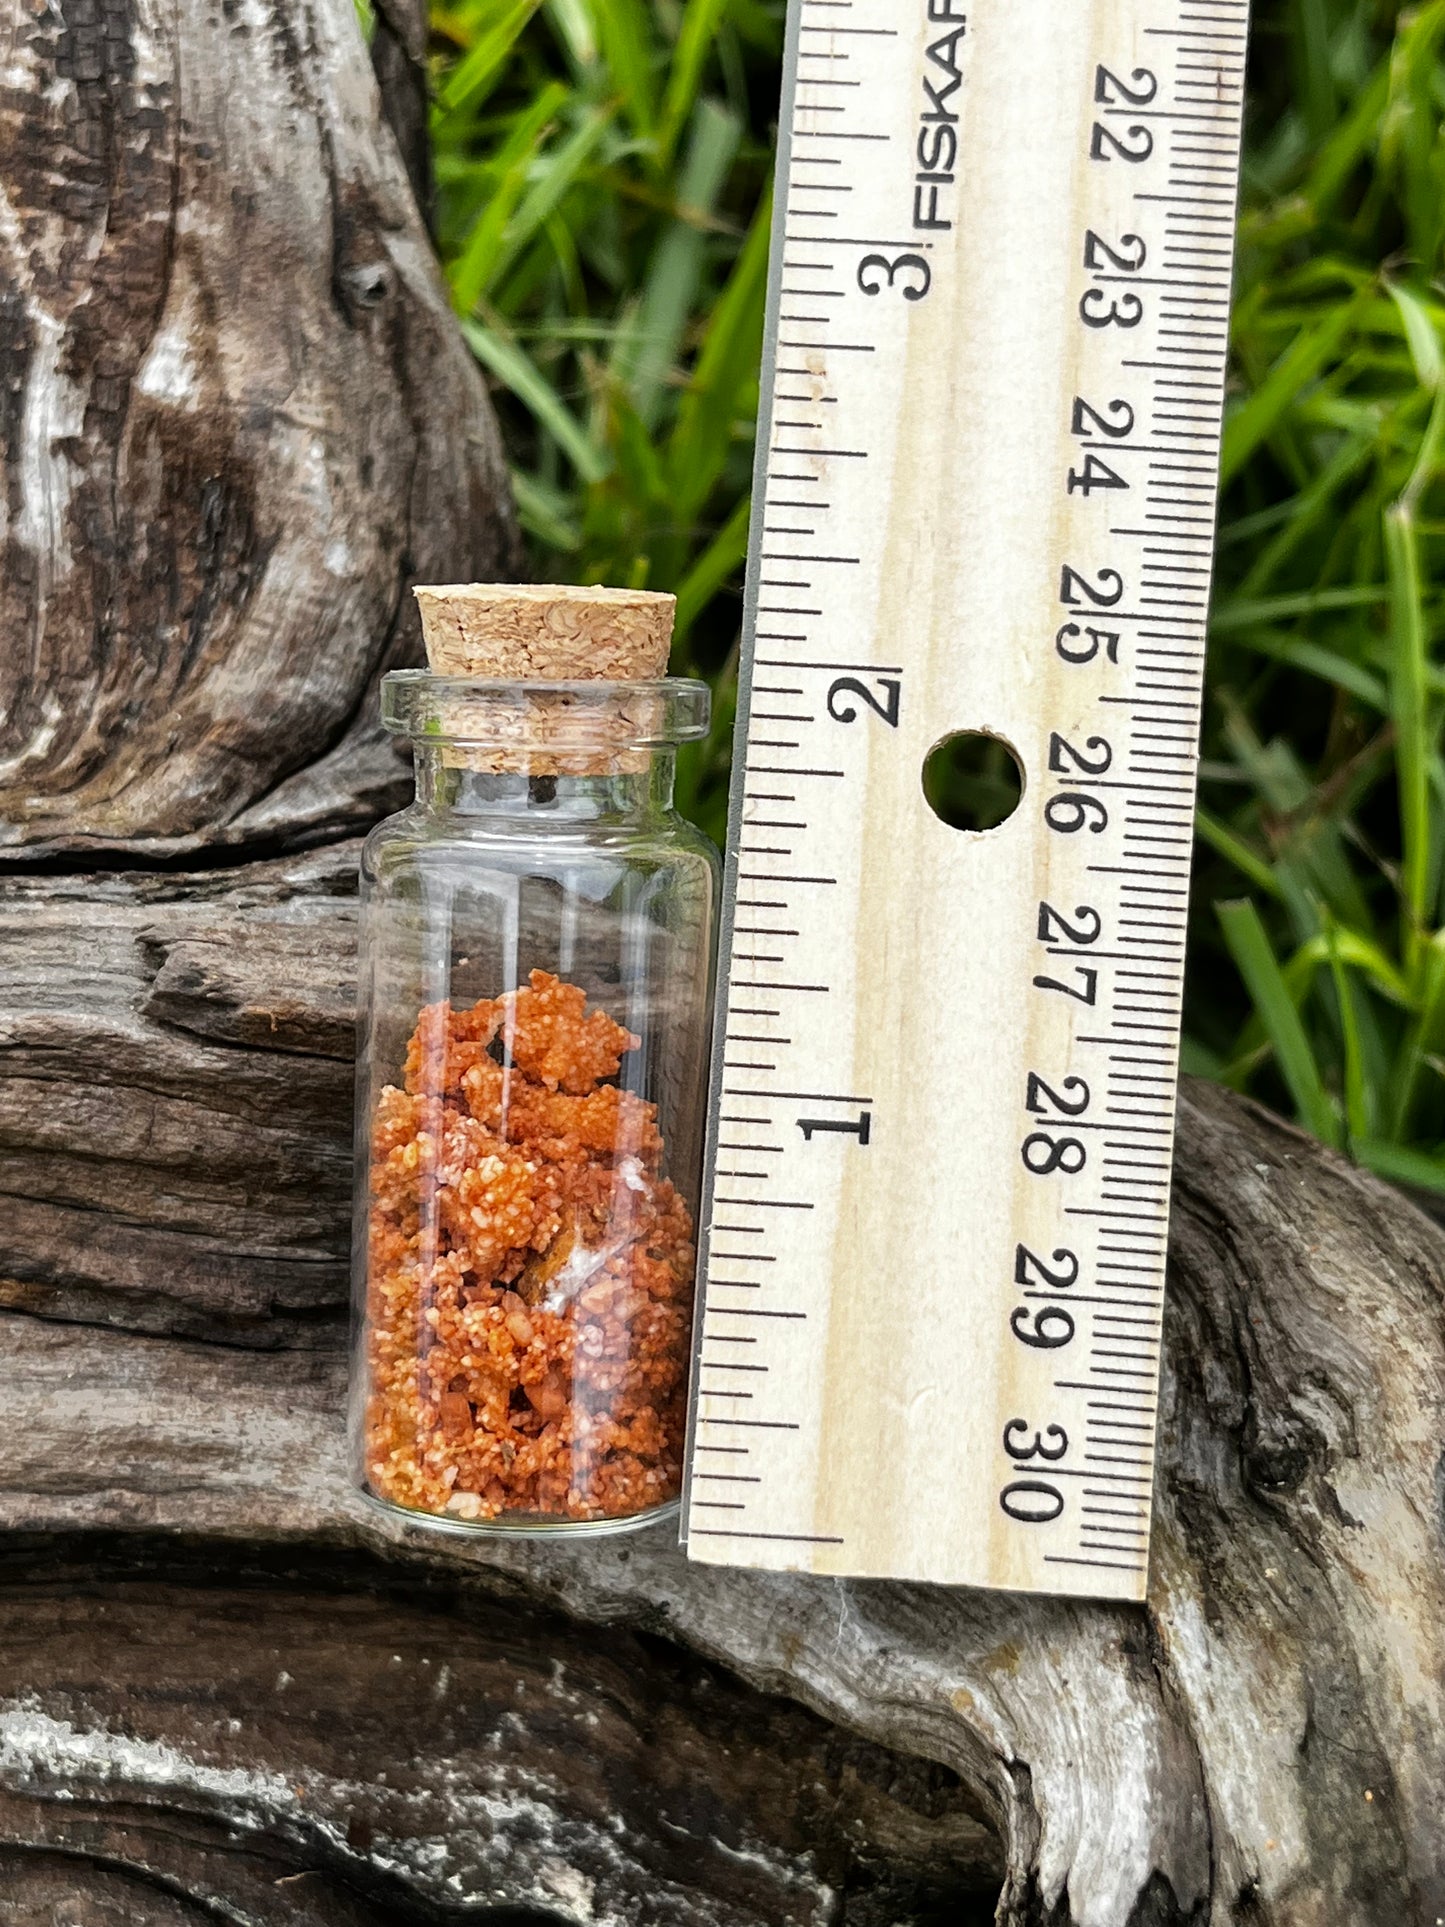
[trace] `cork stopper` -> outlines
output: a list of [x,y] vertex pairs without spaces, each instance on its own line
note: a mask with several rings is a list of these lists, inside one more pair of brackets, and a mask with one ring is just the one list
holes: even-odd
[[[666,675],[675,609],[673,595],[602,587],[467,584],[416,587],[430,672],[441,677],[484,678],[524,684],[542,682],[651,682]],[[645,770],[649,756],[634,746],[647,737],[656,699],[640,692],[623,697],[598,723],[585,750],[572,739],[564,751],[560,739],[575,735],[575,699],[560,691],[555,695],[534,694],[513,727],[488,743],[449,743],[442,751],[445,764],[487,773],[524,771],[532,775],[591,775]]]
[[471,584],[415,588],[432,673],[445,676],[476,676],[518,681],[653,680],[666,674],[675,609],[673,595],[600,587]]

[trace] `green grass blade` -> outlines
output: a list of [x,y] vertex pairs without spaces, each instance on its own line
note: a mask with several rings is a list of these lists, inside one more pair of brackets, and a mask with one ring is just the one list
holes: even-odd
[[1378,419],[1371,419],[1364,431],[1347,435],[1342,446],[1335,452],[1309,487],[1276,508],[1284,522],[1277,535],[1262,549],[1240,584],[1240,596],[1245,600],[1262,597],[1300,548],[1308,544],[1319,530],[1321,517],[1328,511],[1338,492],[1362,472],[1378,453],[1381,428]]
[[1433,391],[1439,388],[1445,373],[1445,361],[1437,325],[1422,300],[1400,282],[1387,282],[1387,291],[1398,309],[1418,381],[1421,385]]
[[572,554],[581,548],[582,534],[569,514],[569,499],[565,492],[542,482],[538,477],[523,470],[513,469],[510,475],[518,519],[524,531],[557,553]]
[[1423,938],[1432,858],[1432,828],[1428,790],[1428,744],[1426,705],[1426,637],[1420,559],[1415,531],[1408,506],[1403,501],[1394,505],[1385,516],[1385,544],[1390,580],[1392,658],[1390,683],[1391,711],[1395,729],[1403,855],[1401,874],[1406,924],[1404,946],[1407,959],[1412,961]]
[[1221,479],[1226,485],[1254,452],[1273,432],[1304,389],[1318,378],[1367,305],[1370,290],[1362,290],[1347,304],[1327,310],[1318,322],[1299,333],[1253,394],[1229,412],[1225,424],[1221,460]]
[[1392,1078],[1392,1102],[1389,1119],[1389,1133],[1396,1140],[1409,1135],[1422,1077],[1428,1061],[1440,1044],[1445,1002],[1445,932],[1437,932],[1422,949],[1416,971],[1418,1006],[1416,1015],[1405,1034]]
[[1241,646],[1301,671],[1304,675],[1330,683],[1347,692],[1381,715],[1388,713],[1389,699],[1385,681],[1367,668],[1323,646],[1268,628],[1242,630],[1239,638]]
[[1302,186],[1300,210],[1306,232],[1311,231],[1342,196],[1379,133],[1389,93],[1389,61],[1381,60],[1342,121],[1309,159],[1309,168]]
[[527,407],[545,431],[550,435],[586,482],[600,482],[612,464],[606,451],[597,447],[554,389],[518,345],[474,320],[462,324],[468,343],[485,368]]
[[1353,1150],[1358,1161],[1377,1175],[1395,1183],[1445,1197],[1445,1157],[1438,1152],[1430,1154],[1384,1141],[1366,1139],[1355,1143]]
[[575,72],[583,74],[596,63],[600,51],[590,12],[585,0],[544,0],[545,10],[554,33],[567,51]]
[[1322,1140],[1339,1148],[1342,1136],[1339,1116],[1326,1092],[1302,1021],[1254,904],[1246,899],[1216,904],[1216,911],[1228,949],[1247,987],[1279,1069],[1303,1123]]
[[1201,806],[1196,812],[1195,825],[1197,835],[1260,890],[1272,897],[1280,897],[1280,884],[1269,864],[1248,847],[1236,834]]
[[696,306],[707,246],[705,223],[714,212],[743,133],[735,115],[705,99],[695,115],[684,168],[678,184],[678,215],[660,240],[647,275],[635,328],[614,370],[627,387],[638,415],[651,428],[660,417],[664,387],[675,372],[685,328]]
[[1415,999],[1411,987],[1380,946],[1359,932],[1331,922],[1324,931],[1301,946],[1291,964],[1291,969],[1312,970],[1316,964],[1335,961],[1367,977],[1382,995],[1405,1010],[1413,1009]]
[[743,498],[680,584],[677,591],[676,633],[680,643],[685,642],[696,619],[720,588],[738,573],[746,559],[750,518],[748,498]]
[[765,194],[724,290],[709,319],[691,380],[683,396],[666,454],[679,514],[690,521],[700,513],[725,467],[737,423],[755,413],[766,297],[772,207],[771,194]]
[[1336,97],[1330,59],[1331,19],[1325,0],[1298,0],[1299,29],[1296,38],[1301,56],[1299,62],[1301,102],[1311,134],[1318,140],[1328,134],[1336,120]]
[[657,138],[659,164],[670,165],[681,135],[693,111],[706,62],[728,8],[729,0],[687,0],[673,55],[663,101]]
[[1390,64],[1390,92],[1380,131],[1381,170],[1392,178],[1405,215],[1410,248],[1418,260],[1433,261],[1441,237],[1441,188],[1438,153],[1439,42],[1445,29],[1445,9],[1439,0],[1430,3],[1410,10],[1403,16]]
[[616,115],[616,103],[608,103],[588,112],[573,132],[546,156],[546,166],[537,172],[508,227],[485,286],[493,286],[555,214],[563,200],[586,174]]
[[481,11],[486,22],[462,59],[450,74],[440,93],[439,104],[443,110],[453,111],[465,105],[476,106],[491,88],[521,34],[540,4],[540,0],[503,0],[503,4],[488,6]]
[[497,157],[496,176],[489,196],[449,274],[454,305],[461,314],[469,314],[494,279],[504,239],[524,190],[537,149],[552,118],[567,99],[567,89],[559,83],[545,90],[526,115],[521,117]]
[[1310,590],[1267,598],[1223,597],[1212,611],[1210,623],[1212,633],[1223,634],[1247,627],[1344,610],[1368,608],[1385,602],[1390,592],[1389,584],[1369,582],[1331,590]]
[[657,66],[662,54],[649,11],[642,0],[591,0],[591,17],[605,67],[638,138],[652,148],[657,128]]
[[1343,1056],[1345,1113],[1348,1135],[1346,1143],[1373,1135],[1377,1110],[1375,1095],[1368,1082],[1354,985],[1346,968],[1332,929],[1327,939],[1329,967],[1336,1000]]

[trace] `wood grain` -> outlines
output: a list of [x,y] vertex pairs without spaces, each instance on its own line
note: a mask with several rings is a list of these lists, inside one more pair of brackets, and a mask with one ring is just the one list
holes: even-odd
[[[499,1542],[462,1546],[386,1520],[351,1492],[344,1467],[343,1289],[350,1104],[341,1049],[351,911],[341,851],[195,881],[130,877],[64,881],[47,927],[39,879],[7,882],[0,970],[17,983],[0,1071],[8,1194],[35,1198],[50,1244],[24,1218],[0,1220],[10,1301],[0,1373],[0,1523],[14,1545],[66,1540],[137,1570],[161,1539],[229,1586],[257,1560],[378,1559],[408,1585],[467,1584],[512,1601],[521,1625],[539,1605],[569,1615],[545,1635],[564,1667],[585,1624],[658,1632],[877,1747],[949,1769],[990,1831],[1008,1927],[1238,1921],[1241,1927],[1397,1927],[1445,1904],[1437,1793],[1445,1778],[1445,1524],[1438,1489],[1445,1422],[1445,1235],[1395,1194],[1255,1108],[1191,1084],[1181,1102],[1154,1553],[1149,1609],[689,1566],[665,1530],[582,1548]],[[265,977],[286,1012],[273,1033],[236,931],[262,930]],[[173,1142],[184,1118],[196,1163],[194,1199]],[[332,1575],[343,1598],[375,1582],[343,1561]],[[949,1878],[963,1896],[989,1859],[983,1847]],[[5,1698],[25,1703],[29,1662],[5,1668]],[[445,1607],[437,1639],[461,1639],[469,1613]],[[45,970],[29,964],[28,919],[39,918]],[[582,1902],[553,1899],[563,1921],[594,1923]],[[64,1235],[65,1209],[84,1211],[90,1236]],[[114,1278],[109,1251],[138,1253]]]
[[[1222,1092],[1186,1086],[1180,1112],[1156,1532],[1148,1609],[689,1566],[664,1531],[585,1547],[446,1541],[373,1512],[347,1484],[343,1447],[356,843],[344,840],[407,786],[372,726],[374,673],[409,647],[399,623],[412,579],[505,573],[512,538],[486,400],[448,319],[348,0],[213,0],[164,12],[154,0],[76,0],[21,9],[2,29],[7,282],[0,290],[0,437],[7,545],[0,601],[8,867],[0,883],[0,1912],[4,1927],[431,1927],[466,1919],[617,1927],[974,1927],[992,1910],[1010,1927],[1427,1927],[1443,1913],[1445,1235],[1389,1190]],[[378,66],[414,168],[419,6],[383,0]]]
[[[174,8],[153,0],[78,0],[78,5],[22,7],[7,26],[0,123],[9,210],[0,238],[0,464],[0,844],[24,855],[103,848],[169,855],[224,846],[272,849],[366,825],[406,788],[376,721],[376,677],[387,665],[420,658],[409,584],[420,577],[509,574],[517,553],[496,430],[481,379],[454,323],[378,92],[351,0],[261,0],[243,10],[215,0]],[[385,10],[393,32],[408,9]]]
[[8,1196],[0,1228],[0,1302],[49,1315],[254,1344],[313,1343],[317,1314],[335,1315],[347,1300],[344,1224],[350,1191],[356,845],[342,844],[287,862],[219,870],[193,880],[135,872],[92,878],[13,876],[0,887],[0,951],[6,990],[0,1092],[0,1187]]
[[[856,0],[844,14],[802,0],[791,10],[770,307],[734,777],[730,873],[712,1113],[721,1123],[703,1245],[707,1311],[698,1353],[687,1515],[689,1556],[704,1561],[1138,1599],[1147,1575],[1152,1442],[1177,1052],[1243,84],[1245,0],[1187,10],[1170,0],[988,0],[911,6]],[[1008,746],[1023,790],[1013,814],[984,833],[939,819],[926,795],[932,757],[961,733]],[[732,1336],[754,1300],[792,1315],[759,1324],[754,1376],[728,1369]],[[1019,1337],[1052,1286],[1024,1252],[1073,1285],[1052,1309],[1054,1345]]]
[[419,1587],[373,1561],[259,1562],[248,1577],[221,1588],[174,1549],[147,1549],[161,1571],[70,1546],[0,1586],[0,1673],[27,1676],[27,1692],[0,1709],[0,1912],[7,1923],[51,1920],[50,1903],[85,1901],[133,1924],[258,1919],[279,1927],[365,1927],[440,1918],[459,1892],[545,1920],[620,1921],[647,1927],[830,1927],[847,1895],[851,1918],[910,1922],[936,1901],[997,1887],[997,1849],[956,1775],[838,1733],[793,1702],[748,1689],[720,1668],[630,1629],[581,1629],[463,1582]]

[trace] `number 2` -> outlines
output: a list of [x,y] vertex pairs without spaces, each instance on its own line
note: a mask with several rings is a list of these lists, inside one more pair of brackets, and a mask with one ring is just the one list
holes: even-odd
[[[1080,397],[1074,397],[1071,433],[1082,438],[1095,431],[1115,440],[1127,438],[1134,428],[1135,420],[1134,410],[1126,401],[1116,398],[1107,403],[1102,413]],[[1105,413],[1112,417],[1122,412],[1123,418],[1119,423],[1107,422],[1102,418]]]
[[1075,906],[1073,924],[1049,902],[1041,902],[1039,908],[1037,932],[1038,940],[1045,943],[1066,941],[1078,945],[1091,945],[1099,940],[1103,927],[1103,920],[1098,910],[1088,905]]
[[1098,777],[1106,774],[1112,763],[1112,748],[1108,741],[1100,736],[1089,736],[1081,750],[1058,732],[1051,732],[1048,768],[1052,773],[1067,775],[1075,772]]
[[884,677],[874,677],[882,692],[881,697],[870,690],[864,682],[855,676],[844,676],[835,680],[829,687],[826,704],[829,715],[839,723],[850,724],[857,720],[860,712],[853,705],[846,706],[839,698],[855,697],[891,727],[898,727],[901,686],[899,679]]
[[1067,606],[1080,606],[1085,598],[1096,606],[1115,607],[1123,597],[1124,581],[1118,571],[1108,568],[1099,570],[1097,586],[1093,585],[1081,573],[1066,564],[1061,571],[1060,601]]
[[1060,1088],[1056,1089],[1045,1081],[1037,1072],[1029,1072],[1026,1099],[1026,1110],[1036,1115],[1047,1115],[1051,1108],[1065,1116],[1080,1116],[1087,1110],[1091,1101],[1090,1087],[1084,1078],[1069,1075],[1062,1079]]
[[1051,1253],[1053,1264],[1060,1268],[1052,1271],[1035,1252],[1020,1243],[1016,1247],[1015,1281],[1021,1286],[1038,1288],[1045,1286],[1057,1289],[1068,1288],[1077,1282],[1080,1275],[1080,1264],[1077,1256],[1071,1249],[1060,1247]]
[[1104,65],[1096,67],[1094,102],[1101,105],[1124,104],[1136,107],[1148,106],[1156,97],[1158,84],[1156,76],[1149,70],[1141,68],[1133,70],[1131,77],[1134,84],[1132,88]]
[[1124,139],[1099,122],[1094,122],[1089,153],[1093,160],[1106,162],[1116,158],[1139,165],[1153,154],[1154,144],[1152,133],[1146,126],[1136,124],[1128,127]]
[[[1086,232],[1084,251],[1084,266],[1091,271],[1101,271],[1109,265],[1122,272],[1134,273],[1140,270],[1147,260],[1147,246],[1142,237],[1133,233],[1122,235],[1117,250],[1091,229]],[[1126,249],[1138,251],[1132,258],[1124,253]]]

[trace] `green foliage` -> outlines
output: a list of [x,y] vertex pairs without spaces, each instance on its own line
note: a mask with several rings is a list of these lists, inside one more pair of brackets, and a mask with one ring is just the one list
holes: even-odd
[[[1445,672],[1438,649],[1445,437],[1445,307],[1438,285],[1445,239],[1445,0],[1404,9],[1385,0],[1259,0],[1255,29],[1191,953],[1185,1061],[1291,1111],[1321,1136],[1389,1175],[1445,1191]],[[537,574],[673,588],[681,600],[676,668],[710,675],[720,695],[714,738],[686,770],[685,805],[720,835],[767,259],[768,191],[782,32],[782,0],[459,0],[434,7],[439,240],[459,315],[497,391]]]
[[1409,10],[1348,0],[1265,5],[1256,22],[1207,706],[1185,1060],[1288,1110],[1322,1137],[1385,1173],[1445,1191],[1445,943],[1441,895],[1445,853],[1444,679],[1438,649],[1445,428],[1445,312],[1438,286],[1445,232],[1445,84],[1442,0]]
[[433,8],[438,241],[466,337],[499,393],[519,510],[539,577],[670,589],[679,597],[675,670],[709,675],[718,694],[713,735],[681,772],[685,806],[720,840],[725,823],[727,767],[767,268],[770,182],[782,33],[781,0],[465,0]]

